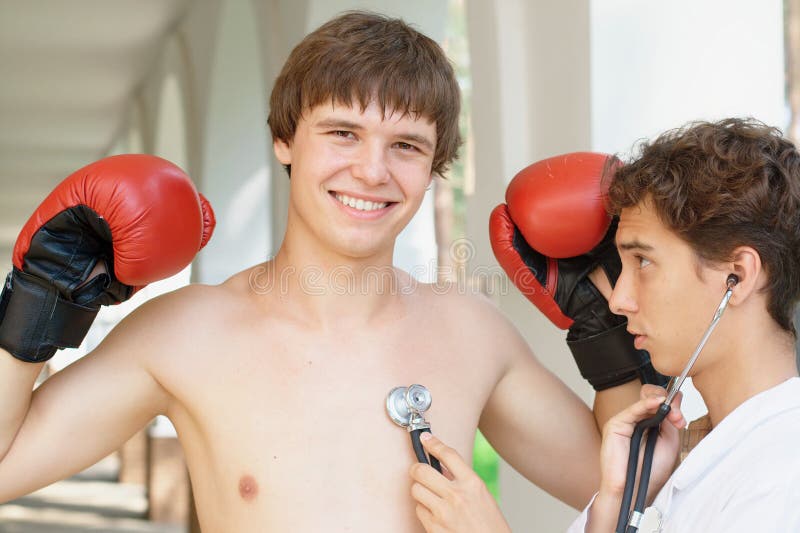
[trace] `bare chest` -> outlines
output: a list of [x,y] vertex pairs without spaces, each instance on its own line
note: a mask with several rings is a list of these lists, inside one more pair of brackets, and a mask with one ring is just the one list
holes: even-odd
[[499,370],[472,346],[420,332],[394,335],[294,335],[276,332],[268,337],[243,334],[225,348],[214,347],[219,356],[201,355],[174,384],[178,406],[172,416],[187,454],[196,495],[230,523],[237,523],[241,531],[280,530],[286,528],[299,531],[372,531],[379,522],[384,531],[414,531],[418,528],[409,494],[408,468],[415,460],[407,431],[393,423],[385,412],[385,398],[392,388],[420,382],[432,392],[433,402],[426,416],[434,431],[470,461],[474,434],[483,405],[496,382]]

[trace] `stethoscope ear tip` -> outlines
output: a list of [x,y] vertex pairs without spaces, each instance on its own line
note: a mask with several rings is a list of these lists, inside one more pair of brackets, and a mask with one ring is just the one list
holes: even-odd
[[736,274],[730,273],[732,274],[729,274],[726,280],[726,285],[730,288],[731,288],[739,283],[739,278]]

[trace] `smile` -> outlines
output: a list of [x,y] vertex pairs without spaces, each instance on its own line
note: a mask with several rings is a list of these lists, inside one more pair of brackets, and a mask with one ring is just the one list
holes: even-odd
[[358,199],[342,194],[336,193],[335,197],[341,204],[360,211],[376,211],[385,208],[388,204],[388,202],[375,202],[362,199]]

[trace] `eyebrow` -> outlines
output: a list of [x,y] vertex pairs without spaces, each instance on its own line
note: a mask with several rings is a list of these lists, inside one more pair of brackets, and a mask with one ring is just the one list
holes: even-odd
[[621,242],[617,243],[617,248],[620,250],[636,250],[651,251],[654,249],[653,246],[646,244],[634,239],[634,240],[626,242]]
[[321,121],[316,124],[316,127],[323,128],[332,128],[355,129],[363,129],[361,125],[347,120],[341,119],[330,118]]
[[[323,120],[317,123],[315,126],[322,129],[335,128],[358,130],[362,130],[363,128],[360,124],[343,119],[337,119],[333,118]],[[411,141],[422,145],[432,152],[435,150],[434,143],[425,136],[413,133],[402,133],[395,136],[404,141]]]

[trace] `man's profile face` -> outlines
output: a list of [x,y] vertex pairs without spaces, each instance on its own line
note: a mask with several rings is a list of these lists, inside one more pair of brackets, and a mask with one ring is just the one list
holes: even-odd
[[[623,268],[609,302],[612,311],[628,317],[628,330],[635,335],[635,348],[648,350],[655,368],[665,375],[679,375],[703,335],[724,293],[724,273],[699,263],[691,247],[662,223],[650,202],[646,201],[621,211],[616,241]],[[719,341],[712,336],[692,372],[696,374],[704,367],[713,364]]]
[[289,230],[303,231],[336,253],[351,257],[365,258],[378,254],[391,254],[395,238],[417,210],[431,181],[431,169],[436,142],[436,125],[423,117],[403,116],[388,109],[385,114],[374,101],[362,112],[359,105],[351,106],[329,103],[307,110],[300,119],[292,143],[276,141],[274,145],[276,155],[282,164],[291,164],[290,221],[298,226]]

